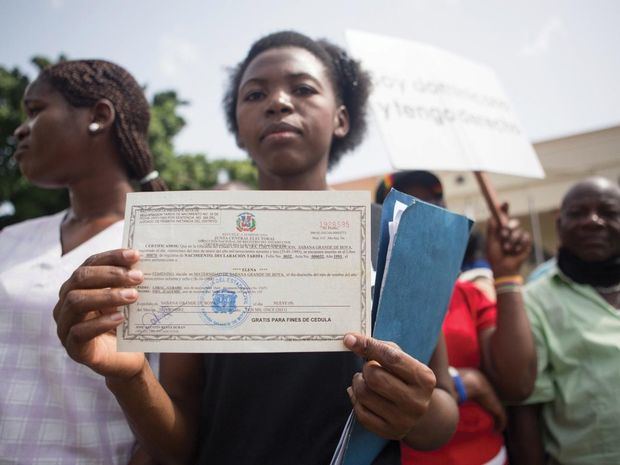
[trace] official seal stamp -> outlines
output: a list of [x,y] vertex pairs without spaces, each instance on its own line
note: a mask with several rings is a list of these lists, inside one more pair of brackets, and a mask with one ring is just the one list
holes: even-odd
[[243,323],[246,319],[249,313],[251,305],[251,290],[245,281],[236,275],[227,273],[222,273],[214,275],[206,281],[203,289],[203,293],[200,298],[201,313],[203,320],[208,324],[220,328],[233,328]]
[[237,216],[236,227],[237,231],[242,232],[254,232],[256,229],[256,218],[254,214],[249,212],[243,212]]

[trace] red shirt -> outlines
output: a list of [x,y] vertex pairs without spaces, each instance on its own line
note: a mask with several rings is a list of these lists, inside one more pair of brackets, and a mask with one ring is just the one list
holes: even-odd
[[[456,432],[450,442],[438,450],[426,452],[416,451],[402,444],[402,464],[407,465],[474,465],[483,464],[497,455],[503,444],[503,435],[495,430],[493,417],[473,401],[467,401],[459,406],[460,417]],[[464,281],[457,281],[443,326],[448,352],[449,364],[457,368],[481,368],[481,353],[478,336],[482,330],[495,326],[496,316],[496,305],[471,283]]]

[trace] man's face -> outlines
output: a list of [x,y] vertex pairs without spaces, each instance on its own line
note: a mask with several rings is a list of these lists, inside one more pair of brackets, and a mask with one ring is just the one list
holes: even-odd
[[558,232],[561,244],[579,258],[587,262],[599,262],[620,255],[620,189],[615,185],[600,179],[593,179],[579,184],[569,191],[563,202],[557,224]]

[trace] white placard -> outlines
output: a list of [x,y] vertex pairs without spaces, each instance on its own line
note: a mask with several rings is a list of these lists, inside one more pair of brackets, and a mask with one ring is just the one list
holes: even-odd
[[353,56],[362,61],[363,65],[372,75],[374,87],[370,102],[376,121],[394,168],[463,171],[476,170],[538,178],[544,177],[544,171],[511,106],[493,70],[448,52],[420,43],[357,31],[347,31],[347,40]]

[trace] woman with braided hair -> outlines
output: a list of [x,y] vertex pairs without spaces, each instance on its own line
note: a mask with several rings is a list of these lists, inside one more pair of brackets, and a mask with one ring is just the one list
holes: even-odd
[[[153,375],[143,354],[115,352],[111,330],[118,326],[124,316],[113,309],[139,298],[135,286],[143,280],[132,267],[140,258],[135,250],[120,249],[95,256],[64,285],[55,312],[59,336],[72,357],[106,377],[106,383],[125,411],[142,445],[158,463],[192,463],[226,465],[328,465],[352,406],[359,421],[368,429],[388,439],[403,439],[417,448],[434,448],[447,441],[456,425],[457,407],[448,390],[451,383],[446,367],[433,371],[390,344],[357,334],[346,334],[343,343],[351,352],[325,353],[251,354],[162,354],[160,382]],[[326,190],[326,172],[345,152],[354,148],[362,139],[365,124],[364,113],[369,90],[369,76],[340,47],[288,31],[268,35],[255,43],[244,60],[232,70],[224,103],[228,124],[240,147],[245,149],[258,168],[261,190]],[[399,444],[393,440],[375,463],[399,465]],[[91,308],[108,309],[100,316],[89,320],[86,315]],[[443,359],[437,354],[432,365]]]
[[15,131],[17,146],[14,156],[24,176],[35,185],[46,188],[68,188],[70,196],[70,208],[57,214],[22,222],[0,231],[0,374],[2,381],[0,392],[0,456],[5,464],[55,463],[60,464],[126,464],[131,456],[134,439],[121,409],[100,378],[87,368],[71,361],[57,338],[52,315],[60,286],[88,256],[121,244],[125,197],[138,184],[145,190],[163,190],[165,186],[157,176],[147,144],[149,108],[140,86],[128,72],[113,63],[97,60],[65,61],[45,69],[26,89],[23,99],[26,119]]

